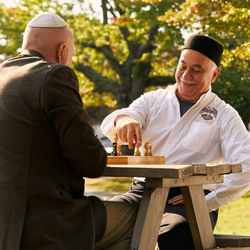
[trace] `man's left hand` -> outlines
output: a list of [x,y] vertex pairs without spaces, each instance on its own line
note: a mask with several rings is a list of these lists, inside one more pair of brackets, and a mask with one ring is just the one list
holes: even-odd
[[173,205],[184,205],[184,203],[183,196],[181,195],[179,195],[174,197],[168,201],[168,204]]

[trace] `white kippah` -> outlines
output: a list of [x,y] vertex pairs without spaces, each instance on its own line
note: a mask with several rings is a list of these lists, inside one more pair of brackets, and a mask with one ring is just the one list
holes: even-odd
[[67,24],[62,18],[57,15],[53,13],[48,12],[44,12],[44,13],[38,15],[29,22],[27,26],[31,27],[44,28],[57,28],[67,26]]

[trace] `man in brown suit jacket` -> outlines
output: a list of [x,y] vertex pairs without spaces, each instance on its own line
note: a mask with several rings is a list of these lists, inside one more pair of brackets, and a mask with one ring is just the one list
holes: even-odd
[[[0,250],[71,250],[114,249],[107,247],[112,246],[116,249],[127,249],[118,246],[125,241],[128,246],[137,209],[112,202],[105,206],[98,198],[84,196],[84,177],[97,177],[101,176],[106,167],[107,157],[106,152],[90,125],[90,120],[86,112],[83,108],[77,78],[74,71],[70,68],[74,51],[74,41],[72,33],[62,18],[52,13],[42,13],[28,24],[25,32],[23,44],[23,52],[17,57],[4,61],[0,66],[1,81],[0,86],[0,185]],[[116,235],[112,232],[112,236],[106,241],[110,228],[123,227],[127,230]],[[109,222],[111,213],[119,217],[119,212],[128,214],[126,219],[115,219],[117,224]],[[106,219],[108,224],[106,228]]]

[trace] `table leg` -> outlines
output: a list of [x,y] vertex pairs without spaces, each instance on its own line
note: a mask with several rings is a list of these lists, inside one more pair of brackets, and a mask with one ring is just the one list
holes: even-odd
[[161,222],[164,211],[167,198],[169,190],[169,188],[153,188],[145,187],[144,190],[137,217],[133,234],[130,250],[154,250],[156,245],[157,240]]
[[216,244],[215,240],[208,210],[204,195],[204,191],[202,185],[195,185],[191,186],[187,186],[181,187],[189,223],[191,230],[196,250],[200,250],[216,248]]

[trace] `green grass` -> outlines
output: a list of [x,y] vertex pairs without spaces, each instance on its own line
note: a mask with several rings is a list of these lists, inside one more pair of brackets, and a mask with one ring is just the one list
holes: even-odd
[[[250,192],[237,199],[232,203],[221,208],[220,209],[218,221],[214,231],[214,233],[219,234],[225,234],[246,235],[250,235]],[[86,179],[86,185],[92,188],[100,190],[113,191],[120,191],[124,192],[128,191],[130,185],[133,178],[119,177],[120,178],[110,177],[101,177],[103,178]]]
[[214,233],[219,234],[225,234],[246,235],[250,235],[250,192],[249,192],[235,200],[234,202],[219,209],[219,216],[217,224],[215,228]]
[[87,186],[92,188],[95,189],[107,191],[119,191],[124,192],[128,191],[130,185],[133,179],[134,178],[122,177],[117,178],[115,177],[100,177],[102,178],[89,179],[89,178],[84,180],[86,180],[86,184]]

